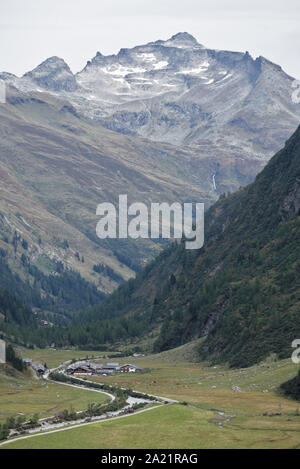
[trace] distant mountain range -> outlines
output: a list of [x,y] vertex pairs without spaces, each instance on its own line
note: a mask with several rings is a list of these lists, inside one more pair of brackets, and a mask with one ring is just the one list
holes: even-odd
[[[117,55],[104,56],[99,52],[86,65],[82,71],[74,75],[62,58],[51,57],[21,78],[3,72],[0,77],[23,91],[46,91],[70,101],[79,113],[96,120],[106,127],[121,133],[143,136],[159,142],[166,142],[173,145],[196,148],[197,153],[211,157],[212,161],[222,158],[229,159],[234,174],[241,173],[240,180],[243,185],[248,164],[249,178],[259,171],[274,152],[278,151],[297,126],[300,119],[300,105],[291,100],[293,78],[289,76],[277,65],[260,56],[255,60],[247,53],[209,49],[198,43],[194,37],[187,33],[179,33],[164,41],[160,40],[129,49],[121,49]],[[222,172],[215,164],[215,182],[217,186]]]

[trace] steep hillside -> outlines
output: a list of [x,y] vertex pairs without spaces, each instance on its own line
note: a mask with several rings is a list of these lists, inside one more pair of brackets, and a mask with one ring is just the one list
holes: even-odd
[[197,337],[206,336],[199,349],[202,358],[212,358],[217,361],[226,361],[235,366],[249,366],[272,352],[287,357],[291,352],[291,343],[300,333],[300,270],[299,253],[300,229],[300,126],[280,152],[276,154],[252,184],[227,197],[222,197],[206,214],[206,234],[204,247],[198,253],[185,250],[184,244],[171,246],[133,280],[122,286],[101,305],[92,309],[77,321],[77,333],[80,329],[85,341],[97,343],[97,338],[102,337],[108,318],[115,317],[109,324],[118,324],[117,337],[133,337],[138,332],[142,336],[160,329],[154,345],[156,351],[172,348]]
[[[17,341],[24,339],[28,332],[32,333],[33,329],[38,332],[37,321],[31,309],[12,293],[6,289],[0,287],[0,338],[12,338]],[[29,345],[29,341],[23,340],[23,344]],[[30,295],[30,290],[26,295]]]
[[[60,275],[64,271],[74,270],[104,293],[112,291],[122,280],[130,277],[160,251],[160,245],[147,240],[133,243],[129,240],[99,240],[96,236],[96,226],[99,219],[96,215],[96,206],[102,202],[114,202],[117,207],[119,194],[128,194],[128,202],[175,201],[202,201],[209,205],[217,196],[212,184],[213,169],[209,160],[196,155],[192,160],[190,153],[167,144],[159,144],[136,138],[127,137],[107,130],[97,123],[79,116],[69,103],[42,93],[25,94],[13,89],[8,89],[6,104],[0,105],[0,162],[1,166],[0,201],[0,248],[4,250],[8,264],[14,272],[18,271],[23,279],[44,283],[39,276]],[[231,188],[230,174],[225,167],[224,188]]]
[[280,388],[285,395],[293,399],[300,401],[300,368],[298,374],[295,378],[294,378],[282,384]]

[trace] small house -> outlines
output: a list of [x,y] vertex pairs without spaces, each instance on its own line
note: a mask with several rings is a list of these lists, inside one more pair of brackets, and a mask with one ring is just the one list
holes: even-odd
[[37,374],[41,375],[45,373],[46,369],[45,368],[42,364],[32,364],[32,369],[34,369],[35,370]]
[[124,373],[140,372],[141,370],[141,368],[136,365],[130,364],[125,364],[120,367],[120,371]]
[[86,365],[80,365],[82,366],[77,366],[71,373],[71,374],[76,375],[92,375],[92,371],[90,367]]
[[103,366],[105,365],[102,364],[90,364],[89,366],[93,373],[94,374],[101,374],[103,370]]
[[32,359],[28,358],[24,358],[26,359],[23,359],[23,361],[27,367],[31,367],[32,365]]
[[109,372],[120,371],[120,367],[118,363],[107,363],[107,365],[103,366],[102,370],[105,372]]

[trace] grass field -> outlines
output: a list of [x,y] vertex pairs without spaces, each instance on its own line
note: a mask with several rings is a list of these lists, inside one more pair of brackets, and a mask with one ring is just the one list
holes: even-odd
[[72,408],[77,411],[86,409],[91,402],[98,402],[103,403],[109,401],[109,397],[103,394],[74,388],[53,383],[30,377],[25,377],[19,373],[10,374],[0,373],[0,422],[3,422],[8,417],[15,416],[19,413],[24,413],[27,417],[37,413],[41,418],[54,415],[60,411]]
[[[118,374],[114,376],[103,377],[91,377],[92,380],[103,382],[137,390],[199,405],[204,409],[214,408],[223,409],[228,412],[234,413],[238,411],[243,413],[256,412],[278,413],[278,411],[295,413],[300,407],[300,403],[280,397],[276,392],[281,383],[293,377],[297,374],[298,367],[289,360],[273,361],[267,361],[249,368],[232,370],[221,366],[210,367],[203,364],[163,362],[144,357],[134,360],[138,365],[149,370],[148,372],[139,374]],[[232,390],[233,385],[239,387],[242,392],[236,392]],[[124,364],[127,360],[120,360]]]
[[[300,403],[283,397],[277,393],[278,385],[297,375],[298,367],[289,360],[277,361],[273,358],[250,368],[234,370],[225,367],[180,361],[174,362],[172,354],[163,353],[155,356],[121,359],[116,360],[121,364],[133,362],[146,369],[146,373],[119,374],[91,379],[175,399],[181,402],[185,401],[188,405],[172,405],[152,410],[143,414],[131,416],[116,421],[99,423],[79,428],[22,440],[6,445],[2,448],[234,448],[300,448]],[[233,387],[238,387],[238,392],[233,391]],[[48,355],[56,351],[46,351]],[[180,358],[177,352],[176,358]]]
[[2,448],[15,449],[29,448],[38,449],[74,449],[79,447],[90,449],[140,448],[153,449],[171,449],[182,448],[186,449],[223,448],[300,448],[299,431],[299,421],[287,422],[287,418],[278,418],[269,423],[257,417],[252,419],[242,417],[234,418],[228,423],[225,418],[216,419],[214,412],[181,405],[172,405],[155,409],[145,413],[123,419],[95,424],[79,428],[17,441]]

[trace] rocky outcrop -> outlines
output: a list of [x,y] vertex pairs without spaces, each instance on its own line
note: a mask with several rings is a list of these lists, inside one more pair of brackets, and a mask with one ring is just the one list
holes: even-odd
[[51,57],[46,60],[30,72],[26,73],[23,78],[28,81],[29,80],[40,87],[46,90],[60,92],[58,91],[63,91],[72,92],[76,91],[78,87],[75,77],[71,71],[69,67],[64,60],[58,57]]
[[299,214],[300,208],[300,179],[297,179],[294,184],[293,188],[292,189],[289,193],[284,199],[282,204],[281,209],[284,213],[285,217],[288,218],[293,216]]

